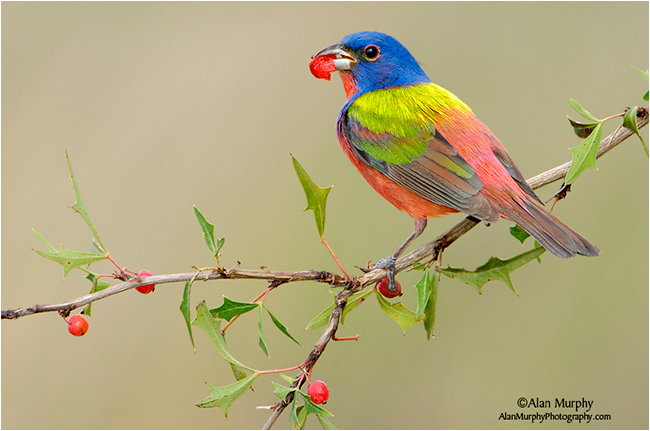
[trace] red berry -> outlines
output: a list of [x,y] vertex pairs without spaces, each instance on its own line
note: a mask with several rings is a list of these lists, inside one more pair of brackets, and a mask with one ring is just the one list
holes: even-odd
[[85,318],[82,315],[76,314],[69,317],[68,330],[72,335],[77,336],[82,336],[88,331],[89,325]]
[[321,79],[330,80],[330,76],[336,69],[334,62],[335,55],[323,55],[312,58],[312,59],[309,65],[311,73],[317,78]]
[[329,391],[327,386],[324,382],[319,380],[311,383],[308,389],[308,395],[310,396],[311,400],[314,404],[324,404],[328,399],[329,395]]
[[399,281],[395,280],[395,290],[391,292],[388,287],[389,282],[389,278],[385,278],[379,283],[378,290],[384,297],[389,298],[393,298],[402,295],[401,285]]
[[[153,291],[155,287],[155,284],[150,285],[147,285],[135,287],[137,291],[143,294],[147,294]],[[140,277],[141,276],[150,276],[153,274],[146,270],[142,270],[136,274]]]

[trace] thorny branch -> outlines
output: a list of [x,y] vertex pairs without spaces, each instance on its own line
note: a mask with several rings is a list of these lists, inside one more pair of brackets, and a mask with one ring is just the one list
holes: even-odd
[[[233,269],[215,271],[211,270],[201,272],[195,280],[238,279],[257,279],[283,283],[302,281],[315,281],[345,288],[335,296],[335,306],[325,330],[307,358],[303,369],[310,371],[318,360],[329,342],[335,335],[344,309],[350,296],[366,287],[383,279],[386,275],[386,269],[374,269],[351,279],[326,271],[277,271]],[[1,319],[16,319],[23,316],[46,312],[67,312],[99,300],[142,285],[184,282],[190,281],[195,273],[176,274],[142,277],[138,280],[134,279],[109,287],[99,292],[83,296],[66,302],[44,305],[36,305],[15,309],[2,310]],[[475,218],[467,217],[452,228],[432,241],[424,245],[396,261],[396,274],[408,268],[415,262],[430,261],[436,260],[441,252],[479,223]],[[533,177],[527,181],[532,188],[536,189],[564,178],[571,164],[568,162]],[[635,133],[628,129],[620,127],[602,140],[598,149],[597,158],[605,154]],[[278,403],[263,429],[270,429],[286,407],[293,401],[294,392]],[[306,382],[306,373],[302,372],[290,386],[300,388]],[[647,110],[638,119],[638,129],[648,125],[648,114]]]

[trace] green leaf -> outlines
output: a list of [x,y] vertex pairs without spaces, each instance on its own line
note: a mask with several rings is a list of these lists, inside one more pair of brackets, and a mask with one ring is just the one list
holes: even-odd
[[302,347],[302,346],[288,331],[288,330],[285,325],[282,324],[265,306],[263,306],[264,308],[271,318],[276,327],[284,334],[289,338],[295,342],[297,344]]
[[54,253],[58,252],[45,238],[34,229],[32,227],[32,230],[42,243],[45,245],[49,252]]
[[649,100],[650,95],[650,91],[647,91],[643,97],[644,100],[647,101]]
[[428,269],[429,268],[427,264],[425,263],[417,262],[413,262],[412,265],[412,270],[417,271],[424,271]]
[[[293,421],[297,426],[299,424],[298,411],[297,400],[295,396],[294,398],[290,412],[289,421]],[[301,410],[304,406],[300,406]]]
[[90,229],[103,253],[106,254],[106,248],[102,242],[82,201],[81,197],[76,181],[74,177],[69,158],[66,151],[66,160],[67,166],[72,183],[74,193],[75,197],[75,203],[70,207],[79,214],[80,214]]
[[296,388],[291,388],[277,383],[272,381],[272,382],[275,387],[274,394],[280,398],[281,400],[285,400],[288,394],[296,391]]
[[203,215],[195,205],[194,210],[199,223],[203,232],[204,238],[207,245],[214,257],[218,257],[220,249],[222,248],[225,242],[225,238],[219,238],[215,244],[214,231],[214,225],[207,221]]
[[648,149],[639,132],[637,122],[637,118],[638,106],[629,109],[625,114],[623,122],[623,127],[632,130],[640,139],[647,156],[649,156]]
[[216,246],[214,236],[214,225],[207,221],[198,208],[194,204],[194,211],[203,232],[204,238],[207,245],[211,252],[216,256]]
[[329,322],[330,317],[335,307],[335,303],[333,303],[321,312],[310,321],[305,329],[306,330],[316,329],[325,325]]
[[211,394],[197,404],[198,407],[207,408],[217,407],[221,408],[227,418],[228,408],[249,389],[253,384],[255,380],[259,375],[258,373],[254,373],[249,376],[230,385],[223,387],[217,387],[208,385]]
[[594,121],[598,123],[601,121],[598,119],[585,109],[576,101],[570,97],[569,102],[578,113],[584,117],[590,120]]
[[523,244],[526,239],[531,236],[526,231],[517,224],[515,226],[511,226],[510,229],[510,234],[519,241]]
[[[110,287],[110,283],[100,280],[97,276],[97,274],[89,272],[85,277],[93,283],[93,284],[89,294],[92,294],[103,290]],[[91,317],[91,309],[92,303],[89,303],[87,307],[81,313]],[[84,268],[79,268],[82,269]]]
[[304,405],[298,406],[295,410],[295,414],[290,418],[294,420],[294,424],[292,427],[293,430],[300,430],[304,429],[306,423],[307,413],[306,409]]
[[38,250],[34,250],[41,256],[56,262],[60,264],[63,267],[64,277],[73,269],[85,265],[102,260],[107,259],[108,255],[106,254],[98,254],[72,251],[61,245],[61,251],[57,250],[36,231],[32,229],[35,234],[48,249],[47,252]]
[[214,317],[229,321],[237,315],[243,314],[252,310],[258,307],[260,303],[255,303],[241,302],[233,301],[223,295],[224,302],[220,307],[209,310],[211,315]]
[[372,289],[365,289],[350,296],[344,309],[342,313],[341,320],[341,324],[344,325],[347,314],[362,304],[366,299],[373,291]]
[[106,253],[97,242],[95,239],[93,239],[90,252],[92,253],[99,254],[106,254]]
[[233,374],[237,380],[242,380],[246,378],[248,376],[244,369],[234,364],[230,363],[231,369],[233,373]]
[[647,80],[650,81],[650,77],[649,72],[648,70],[644,71],[635,67],[631,65],[630,65],[636,72]]
[[415,312],[417,319],[421,319],[424,314],[427,303],[430,297],[431,289],[431,279],[429,275],[429,271],[425,271],[420,281],[415,286],[418,296],[417,308]]
[[253,369],[244,365],[235,359],[230,352],[227,346],[220,329],[221,320],[217,320],[213,318],[206,306],[205,301],[202,301],[197,307],[197,315],[191,325],[197,326],[204,330],[213,343],[215,347],[225,360],[242,368],[250,371],[254,371]]
[[96,277],[96,274],[92,274],[90,273],[85,277],[93,283],[93,287],[91,289],[89,293],[91,294],[94,293],[101,291],[109,287],[110,283],[103,281]]
[[193,349],[195,349],[195,346],[191,324],[190,313],[190,296],[191,286],[192,282],[186,282],[183,293],[182,297],[182,301],[179,308],[182,314],[188,330],[192,345]]
[[379,292],[375,291],[379,304],[382,309],[385,313],[399,324],[404,334],[405,334],[410,327],[418,321],[415,314],[400,302],[393,304],[389,303]]
[[440,273],[436,272],[433,277],[430,278],[431,282],[431,288],[429,296],[424,312],[424,327],[427,334],[427,339],[430,340],[435,334],[435,322],[437,302],[438,289],[440,277]]
[[[366,289],[352,295],[348,298],[347,305],[343,311],[341,324],[344,324],[346,314],[361,304],[370,293],[372,293],[372,289]],[[335,306],[334,302],[332,304],[312,319],[304,330],[309,330],[318,328],[327,324]]]
[[596,168],[596,156],[601,139],[602,129],[602,123],[600,123],[589,136],[589,137],[576,147],[570,148],[572,155],[572,162],[565,178],[565,185],[571,185],[586,168]]
[[221,250],[225,243],[225,238],[221,237],[223,238],[218,238],[216,248],[215,256],[218,257]]
[[337,428],[327,419],[324,416],[320,415],[316,415],[316,416],[324,430],[336,430]]
[[292,377],[286,375],[282,373],[278,373],[284,380],[290,383],[293,383],[295,379]]
[[516,295],[517,293],[510,278],[510,274],[516,269],[540,256],[546,250],[542,247],[538,247],[518,255],[505,261],[492,256],[484,265],[477,267],[475,271],[468,271],[462,268],[453,268],[449,267],[441,269],[439,271],[451,278],[455,278],[476,288],[479,294],[482,294],[482,288],[485,283],[492,280],[502,280]]
[[265,342],[264,338],[263,329],[263,316],[262,307],[258,308],[257,318],[258,322],[259,346],[268,358],[269,354],[268,349]]
[[307,414],[316,414],[329,417],[334,417],[330,412],[316,404],[312,402],[310,397],[302,392],[298,392],[303,398],[305,403],[305,407],[307,411]]
[[579,137],[583,139],[587,138],[596,127],[600,123],[583,123],[577,122],[573,120],[567,116],[568,119],[574,130],[574,133]]
[[326,213],[326,203],[327,197],[332,187],[322,188],[316,185],[304,169],[295,158],[291,156],[295,170],[301,183],[306,195],[308,204],[305,210],[313,210],[318,231],[321,239],[324,237],[324,232]]

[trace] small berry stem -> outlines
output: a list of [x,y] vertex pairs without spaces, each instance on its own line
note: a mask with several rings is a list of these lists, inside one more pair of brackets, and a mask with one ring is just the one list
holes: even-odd
[[[283,372],[292,371],[298,369],[302,369],[302,367],[304,367],[307,362],[308,361],[304,361],[304,362],[297,366],[292,367],[283,369],[266,370],[260,371],[255,371],[259,374],[271,374]],[[306,370],[302,370],[304,375]]]
[[611,119],[619,117],[623,117],[627,111],[627,109],[625,112],[609,116],[604,119],[600,120],[601,124],[602,123]]
[[335,341],[353,341],[351,340],[357,341],[360,339],[360,335],[358,333],[356,336],[346,337],[337,338],[336,336],[332,336],[332,340]]
[[342,266],[336,255],[328,244],[324,237],[323,237],[321,241],[326,247],[334,259],[341,270],[349,280],[352,280],[352,278]]
[[[130,273],[134,275],[138,275],[135,272],[127,270],[121,267],[114,261],[110,255],[109,253],[107,256],[107,257],[119,270],[122,276],[124,276],[125,281],[128,280],[129,276],[128,278],[127,273]],[[115,277],[113,278],[117,278],[119,277]]]

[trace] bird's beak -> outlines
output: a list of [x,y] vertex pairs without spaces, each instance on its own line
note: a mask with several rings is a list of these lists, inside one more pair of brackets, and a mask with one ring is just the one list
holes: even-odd
[[356,59],[352,56],[339,44],[335,44],[320,51],[315,57],[332,55],[337,57],[333,59],[333,61],[335,66],[338,71],[350,70],[353,63],[356,63]]

